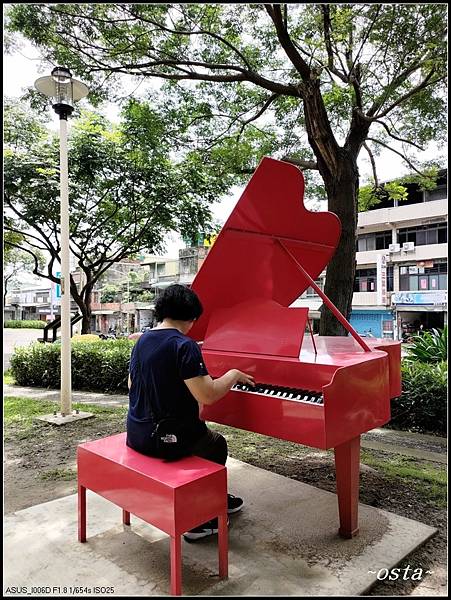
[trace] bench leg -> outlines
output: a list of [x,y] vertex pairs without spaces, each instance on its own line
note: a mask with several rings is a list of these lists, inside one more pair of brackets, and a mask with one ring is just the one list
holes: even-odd
[[228,578],[228,536],[227,517],[227,513],[222,514],[224,515],[219,515],[218,520],[218,544],[219,566],[219,574],[220,578]]
[[170,536],[170,559],[171,567],[170,571],[171,583],[171,595],[181,595],[181,535]]
[[122,512],[122,520],[124,525],[130,525],[130,512],[127,511],[123,509]]
[[79,484],[78,487],[78,542],[86,542],[86,488]]

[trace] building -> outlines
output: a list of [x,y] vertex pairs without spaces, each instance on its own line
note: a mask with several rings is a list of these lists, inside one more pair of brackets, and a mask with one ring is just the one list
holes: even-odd
[[191,284],[196,274],[202,265],[209,251],[211,245],[206,245],[200,246],[189,247],[179,250],[179,283],[189,285]]
[[52,292],[52,288],[49,281],[49,285],[37,286],[39,285],[30,285],[25,287],[14,289],[7,294],[4,310],[4,320],[51,320],[53,314],[55,317],[59,312],[59,307],[57,303],[57,299],[53,296],[52,306],[50,303]]
[[[61,298],[59,285],[53,284],[50,281],[43,279],[45,285],[29,285],[14,289],[7,294],[4,309],[4,320],[40,320],[49,322],[61,314],[60,302]],[[74,313],[78,312],[78,307],[72,299],[71,304],[71,311]]]
[[[149,322],[144,315],[153,309],[151,293],[143,294],[149,287],[149,280],[147,268],[143,267],[143,261],[135,259],[126,259],[116,263],[106,271],[102,277],[98,280],[93,290],[91,308],[92,314],[91,330],[100,333],[108,333],[111,329],[118,333],[128,333],[138,330]],[[141,294],[148,297],[144,300],[131,301],[133,297],[139,298]]]
[[[447,219],[448,215],[447,194],[447,169],[439,172],[438,186],[431,192],[421,191],[416,184],[407,184],[408,199],[403,201],[385,201],[358,215],[356,273],[350,322],[360,335],[401,339],[422,329],[443,328],[447,323]],[[292,306],[309,306],[311,318],[319,319],[319,309],[322,303],[310,287]],[[325,276],[324,271],[317,282],[322,287]]]

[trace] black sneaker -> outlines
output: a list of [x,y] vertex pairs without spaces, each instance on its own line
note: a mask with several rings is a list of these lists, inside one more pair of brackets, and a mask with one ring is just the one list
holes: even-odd
[[[183,534],[184,539],[189,542],[198,540],[218,533],[218,520],[219,519],[215,518]],[[229,519],[227,519],[227,525],[229,525]]]
[[230,494],[228,494],[228,506],[227,513],[230,514],[235,513],[241,510],[244,505],[244,502],[242,498],[237,497]]

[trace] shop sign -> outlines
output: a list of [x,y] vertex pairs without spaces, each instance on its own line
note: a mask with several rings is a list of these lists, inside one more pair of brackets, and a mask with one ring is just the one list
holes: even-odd
[[[61,299],[61,286],[60,284],[56,284],[56,297],[57,299]],[[61,271],[60,273],[59,271],[55,273],[55,275],[57,278],[61,278]]]
[[399,292],[392,294],[392,303],[396,305],[417,305],[430,306],[445,305],[447,302],[447,291],[427,292],[406,292]]
[[384,306],[387,304],[387,257],[383,254],[379,254],[377,257],[377,304]]

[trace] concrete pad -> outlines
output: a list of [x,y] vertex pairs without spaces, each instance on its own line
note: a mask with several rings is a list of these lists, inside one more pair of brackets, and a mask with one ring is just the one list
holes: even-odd
[[[216,536],[193,543],[182,542],[184,595],[221,595],[356,596],[364,593],[375,583],[379,569],[390,569],[437,531],[433,527],[375,508],[360,504],[360,535],[350,540],[342,540],[338,535],[338,511],[336,495],[229,458],[229,491],[246,499],[243,511],[231,517],[229,537],[229,580],[219,580]],[[132,516],[131,527],[121,525],[121,509],[93,493],[87,492],[87,544],[77,542],[77,496],[73,495],[29,508],[5,517],[4,595],[20,595],[10,587],[26,587],[29,592],[33,586],[51,588],[39,595],[75,595],[74,589],[80,595],[98,595],[134,596],[165,595],[169,593],[169,537],[157,529]]]
[[60,412],[53,413],[35,417],[37,420],[41,420],[55,425],[64,425],[76,421],[92,417],[94,416],[93,413],[86,412],[75,410],[69,415],[64,415]]

